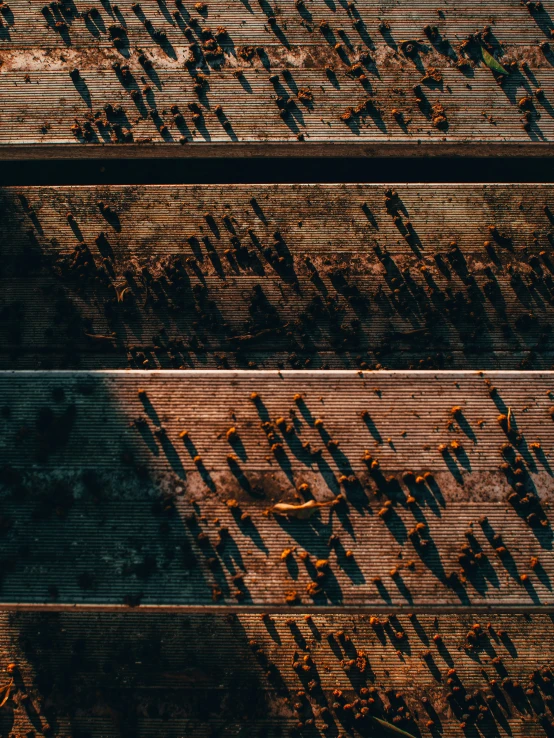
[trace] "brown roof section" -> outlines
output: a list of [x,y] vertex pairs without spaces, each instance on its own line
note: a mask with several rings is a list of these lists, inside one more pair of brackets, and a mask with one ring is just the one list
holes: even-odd
[[553,123],[551,100],[554,56],[550,47],[553,24],[547,5],[494,2],[479,6],[437,9],[430,1],[378,7],[368,0],[355,3],[285,3],[274,9],[270,4],[227,2],[157,4],[152,0],[114,8],[106,2],[89,7],[29,4],[18,0],[2,6],[1,49],[2,108],[0,114],[0,157],[70,156],[158,156],[304,154],[335,155],[467,153],[542,154],[550,152]]
[[0,368],[203,368],[208,367],[293,368],[551,368],[554,358],[551,329],[553,319],[554,269],[550,254],[554,240],[554,201],[551,185],[401,184],[383,185],[242,185],[4,188],[0,193],[4,255],[0,282],[3,302],[0,324]]
[[[398,610],[537,607],[553,604],[551,581],[554,575],[550,520],[554,401],[553,373],[374,372],[6,372],[0,374],[2,497],[3,603],[17,605],[117,607],[125,605],[294,609],[301,607],[372,610],[396,606]],[[302,505],[312,499],[327,503],[306,520],[280,514],[276,504]]]
[[273,615],[263,620],[259,616],[181,615],[130,613],[123,615],[1,613],[0,618],[0,667],[8,684],[7,665],[16,664],[14,687],[4,715],[10,716],[10,730],[17,735],[29,734],[105,738],[125,736],[193,735],[199,737],[262,735],[274,738],[284,735],[367,735],[371,723],[363,712],[382,717],[419,736],[464,736],[470,733],[532,738],[547,735],[553,712],[552,679],[552,621],[548,615],[481,616],[472,612],[463,616],[393,615],[374,619],[337,614],[310,618]]

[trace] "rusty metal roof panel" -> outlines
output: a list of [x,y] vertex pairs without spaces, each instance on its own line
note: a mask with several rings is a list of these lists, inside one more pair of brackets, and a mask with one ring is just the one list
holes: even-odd
[[61,738],[83,734],[94,737],[180,735],[263,736],[301,735],[305,732],[366,735],[369,727],[363,708],[419,736],[461,737],[471,731],[525,738],[543,736],[552,716],[552,621],[548,615],[495,615],[483,619],[478,612],[461,616],[397,615],[375,618],[337,614],[313,617],[273,615],[261,621],[260,616],[184,615],[153,614],[1,613],[0,646],[3,667],[16,663],[18,680],[11,703],[12,732],[25,736],[31,729],[48,735],[48,726]]
[[5,5],[0,30],[0,156],[213,155],[287,153],[329,155],[404,151],[414,154],[453,151],[480,153],[482,143],[490,145],[489,152],[540,154],[550,151],[553,121],[550,97],[553,79],[552,24],[547,3],[531,10],[514,0],[468,9],[437,9],[428,3],[406,2],[388,10],[367,2],[331,7],[321,0],[281,9],[226,1],[199,13],[189,4],[178,3],[175,8],[152,1],[114,9],[107,3],[52,6],[18,1]]
[[[153,607],[293,609],[303,607],[346,610],[508,608],[553,606],[551,524],[554,374],[547,372],[206,372],[22,372],[0,372],[0,439],[3,578],[1,596],[4,605],[116,607],[134,603]],[[303,504],[313,498],[325,506],[312,509],[309,519],[288,518],[276,504]]]
[[[503,45],[532,46],[551,38],[552,23],[548,17],[552,10],[547,1],[542,8],[528,8],[513,1],[493,0],[486,5],[446,7],[439,12],[428,0],[415,0],[379,7],[369,0],[358,0],[352,8],[340,3],[329,4],[322,0],[307,0],[304,8],[289,4],[273,7],[274,17],[278,22],[273,30],[268,22],[270,7],[253,3],[248,7],[233,0],[221,0],[205,3],[206,9],[200,12],[192,2],[159,5],[155,0],[144,0],[139,7],[120,6],[115,9],[101,2],[73,5],[69,11],[64,8],[49,8],[52,15],[63,11],[71,20],[67,32],[70,43],[66,44],[60,29],[51,28],[42,3],[11,2],[3,14],[5,50],[12,45],[17,48],[36,47],[64,49],[68,52],[90,48],[91,44],[116,51],[108,26],[118,22],[128,28],[129,44],[133,51],[135,43],[142,47],[157,49],[164,46],[164,38],[155,38],[142,18],[150,19],[157,30],[166,30],[168,51],[165,58],[171,59],[170,43],[174,48],[189,44],[189,36],[179,27],[181,19],[173,14],[177,8],[185,27],[189,27],[196,41],[208,26],[215,33],[224,28],[228,35],[219,34],[218,42],[225,51],[232,52],[242,45],[262,46],[281,51],[284,59],[297,46],[323,48],[327,31],[335,36],[345,35],[344,50],[348,52],[348,43],[355,47],[361,45],[370,49],[387,37],[392,50],[405,39],[419,40],[423,45],[421,52],[429,52],[434,44],[448,56],[454,56],[449,47],[462,42],[466,35],[481,32],[486,36],[485,26],[489,27],[487,41]],[[425,26],[435,27],[434,38],[429,39]],[[327,21],[329,29],[319,27]],[[390,28],[379,27],[387,22]]]
[[3,252],[0,368],[183,368],[221,367],[369,368],[550,368],[554,360],[552,337],[554,286],[550,254],[554,241],[552,184],[401,184],[385,185],[242,185],[3,188],[0,193]]

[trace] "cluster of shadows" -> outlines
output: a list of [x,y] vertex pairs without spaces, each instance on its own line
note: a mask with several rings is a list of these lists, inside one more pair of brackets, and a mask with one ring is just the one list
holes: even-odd
[[[93,601],[191,604],[236,603],[255,604],[260,595],[244,581],[251,575],[245,550],[253,546],[268,557],[271,543],[281,539],[285,548],[292,540],[305,554],[292,554],[282,561],[283,582],[271,592],[274,603],[342,605],[366,579],[355,549],[351,552],[336,530],[340,527],[354,542],[363,518],[377,520],[403,550],[403,562],[390,571],[379,570],[369,589],[376,601],[387,605],[400,601],[414,605],[438,589],[451,600],[467,605],[504,586],[505,578],[534,604],[541,604],[534,582],[551,592],[552,584],[538,557],[531,559],[532,578],[516,546],[485,516],[457,537],[443,520],[436,541],[430,530],[442,519],[448,500],[432,472],[388,473],[367,450],[364,455],[365,468],[360,471],[360,459],[352,459],[300,394],[282,417],[273,417],[261,396],[255,393],[250,401],[259,417],[259,436],[266,439],[267,453],[304,502],[314,499],[311,487],[297,470],[315,472],[332,495],[332,507],[305,520],[274,516],[265,519],[260,512],[271,504],[265,476],[248,468],[249,457],[236,416],[229,420],[239,426],[227,432],[228,453],[213,467],[224,474],[216,481],[202,457],[194,432],[167,433],[162,414],[145,390],[138,392],[143,411],[135,417],[114,407],[109,380],[94,374],[43,374],[38,384],[29,374],[5,374],[0,389],[0,410],[4,440],[0,457],[0,549],[1,591],[4,601],[69,602]],[[486,378],[483,388],[498,411],[498,422],[505,434],[499,471],[509,486],[507,501],[521,522],[517,528],[547,553],[552,550],[552,530],[533,475],[553,473],[541,444],[529,443],[519,427],[517,414],[505,403],[499,390]],[[445,467],[461,486],[473,469],[460,437],[478,445],[483,438],[458,406],[454,408],[447,429],[456,440],[440,447]],[[220,496],[217,513],[209,512],[210,500],[192,500],[185,493],[192,475],[198,474],[211,494]],[[372,415],[365,410],[355,422],[366,427],[368,445],[378,448],[387,442]],[[42,575],[35,579],[28,576],[34,565],[41,567]],[[160,469],[170,471],[166,482],[160,486]],[[426,581],[412,571],[422,567]]]
[[[435,543],[428,527],[427,511],[440,519],[447,502],[433,474],[416,475],[412,470],[399,475],[386,475],[370,454],[364,454],[368,472],[357,473],[343,450],[311,413],[303,399],[298,398],[288,417],[272,419],[261,397],[253,399],[271,452],[279,467],[306,502],[313,499],[311,488],[306,482],[298,486],[291,459],[317,471],[336,499],[327,525],[318,516],[306,521],[277,518],[274,525],[310,555],[301,557],[302,574],[295,556],[285,558],[288,575],[297,587],[302,579],[311,579],[308,589],[311,600],[317,604],[342,604],[344,600],[342,588],[329,562],[330,552],[334,551],[338,572],[356,587],[367,581],[352,552],[347,551],[333,528],[333,518],[355,538],[353,517],[378,515],[398,545],[410,544],[425,569],[464,604],[471,604],[471,588],[481,597],[501,586],[498,565],[508,574],[513,585],[523,588],[534,604],[541,604],[529,574],[519,571],[515,553],[487,517],[479,518],[480,536],[470,523],[456,555],[456,565],[443,563],[443,557],[451,561],[454,541],[448,533],[442,543]],[[531,450],[510,410],[510,422],[502,452],[505,460],[500,467],[511,489],[507,499],[544,551],[552,551],[552,530],[531,474],[539,471],[537,463],[552,477],[552,471],[543,450],[535,444]],[[210,538],[201,504],[195,503],[185,516],[186,523],[215,578],[214,599],[231,596],[239,601],[254,602],[243,579],[247,571],[240,547],[227,526],[220,527],[215,541]],[[266,492],[257,475],[248,473],[241,465],[249,458],[237,433],[228,439],[233,453],[227,457],[227,465],[236,482],[241,502],[233,498],[231,512],[237,527],[243,536],[267,554],[269,550],[250,513],[256,502],[265,498]],[[175,473],[183,474],[184,470],[174,447],[169,444],[163,425],[148,400],[143,400],[147,418],[155,428],[151,430],[144,416],[135,421],[142,438],[152,453],[159,453],[155,437],[166,439],[160,443]],[[460,443],[442,450],[444,463],[457,483],[464,485],[463,473],[471,472],[470,460]],[[216,485],[205,467],[191,436],[187,433],[182,443],[208,488],[215,493]],[[399,567],[390,572],[391,579],[402,598],[410,605],[417,600],[417,585],[411,590]],[[449,428],[477,443],[477,437],[462,412],[458,411]],[[542,587],[553,589],[548,575],[538,558],[531,560],[531,566]],[[497,389],[488,383],[489,393],[500,413],[499,418],[504,428],[507,409]],[[361,417],[371,438],[382,445],[383,439],[367,410]],[[394,599],[380,575],[373,579],[379,598],[391,605]],[[309,428],[318,430],[320,444],[302,440],[302,432]],[[293,589],[284,600],[295,604],[300,601],[300,593]],[[323,454],[325,447],[338,471],[334,471]],[[413,516],[413,529],[406,528],[407,512]],[[487,552],[478,540],[483,538],[492,548]],[[415,568],[415,562],[407,561],[405,572]]]
[[[6,601],[20,601],[23,590],[32,601],[88,601],[92,598],[134,604],[161,600],[181,604],[223,602],[255,604],[260,594],[250,590],[245,580],[251,573],[243,549],[253,546],[268,557],[270,540],[294,541],[306,554],[286,556],[287,579],[271,593],[275,603],[340,605],[352,596],[343,594],[344,582],[351,589],[367,583],[355,551],[348,550],[337,531],[338,524],[354,541],[361,518],[379,519],[397,545],[404,547],[402,564],[373,578],[373,597],[387,605],[399,600],[411,605],[429,596],[420,576],[411,575],[418,561],[433,586],[466,606],[500,588],[505,575],[536,605],[541,602],[530,574],[521,568],[521,555],[486,516],[469,525],[460,542],[443,526],[436,541],[431,533],[429,515],[440,521],[448,504],[433,473],[387,474],[368,451],[363,457],[368,470],[359,471],[359,459],[352,460],[299,395],[286,417],[272,418],[261,396],[252,399],[267,441],[267,452],[306,503],[314,498],[309,483],[299,484],[296,466],[317,474],[335,498],[326,523],[320,514],[303,521],[276,516],[261,524],[261,510],[269,505],[264,476],[244,468],[249,458],[239,430],[227,435],[230,453],[215,467],[226,472],[217,485],[189,430],[172,439],[147,393],[141,390],[142,414],[132,420],[114,414],[108,425],[101,408],[113,405],[102,380],[87,373],[77,380],[43,379],[32,397],[30,379],[5,381],[8,394],[29,398],[24,418],[13,413],[10,395],[2,396],[1,412],[8,441],[0,476],[2,496],[1,534],[2,594]],[[546,552],[552,551],[552,530],[533,477],[540,469],[553,476],[546,456],[539,444],[528,444],[511,409],[506,407],[498,390],[488,382],[489,395],[499,411],[499,422],[506,434],[500,469],[512,489],[506,498],[534,541]],[[70,440],[85,427],[87,436],[123,439],[109,451],[118,470],[107,472],[101,450],[95,463],[84,442],[82,464]],[[184,495],[190,476],[193,467],[212,494],[223,494],[226,501],[214,527],[203,500],[189,501]],[[441,448],[446,467],[461,486],[473,468],[459,441]],[[477,444],[479,439],[458,407],[449,429]],[[359,420],[368,430],[368,443],[384,444],[381,433],[367,410]],[[537,556],[529,564],[542,588],[552,591],[550,579]],[[113,550],[114,560],[127,561],[113,582],[101,562]],[[161,462],[173,472],[172,484],[160,486],[150,470]],[[48,562],[47,571],[35,582],[29,582],[26,572],[34,562]],[[81,557],[78,562],[62,553],[78,538]]]
[[[92,96],[78,68],[69,73],[77,91],[89,110],[75,121],[71,132],[83,143],[106,143],[149,142],[152,138],[134,139],[133,124],[137,111],[141,119],[150,118],[162,141],[186,143],[194,138],[181,108],[174,103],[167,112],[158,106],[154,95],[162,89],[162,82],[149,57],[140,49],[138,53],[139,72],[132,73],[128,63],[132,55],[128,23],[120,8],[102,0],[106,20],[96,7],[80,13],[72,0],[62,5],[53,1],[41,9],[49,27],[71,47],[71,26],[77,18],[82,18],[90,34],[97,39],[108,37],[124,60],[113,65],[117,78],[130,97],[135,109],[127,110],[120,104],[107,103],[101,110],[93,110]],[[222,107],[209,101],[210,77],[233,59],[235,63],[251,65],[258,61],[268,73],[277,114],[300,141],[305,127],[304,111],[314,109],[314,95],[310,89],[297,86],[291,70],[276,74],[264,46],[236,46],[225,27],[214,30],[209,26],[209,12],[200,10],[193,16],[180,0],[176,0],[176,10],[171,11],[164,0],[158,0],[159,9],[173,32],[178,33],[180,45],[186,39],[189,50],[185,65],[198,100],[187,105],[193,128],[206,142],[212,139],[204,115],[211,112],[233,142],[239,140]],[[381,81],[381,74],[373,52],[377,49],[355,4],[344,5],[356,38],[326,21],[316,22],[306,4],[298,3],[297,8],[303,28],[327,44],[331,60],[336,60],[346,76],[358,81],[365,100],[357,100],[338,116],[355,135],[360,135],[362,125],[374,124],[383,134],[398,129],[407,134],[411,120],[406,111],[396,108],[390,110],[390,131],[385,123],[382,106],[386,103],[375,95],[373,83]],[[416,31],[415,36],[425,35],[425,39],[397,41],[389,24],[383,20],[377,28],[383,42],[409,62],[422,77],[403,101],[411,110],[418,109],[430,125],[444,132],[450,126],[444,106],[433,105],[430,97],[445,88],[442,75],[425,69],[425,57],[431,53],[441,55],[448,63],[458,68],[467,86],[475,75],[475,67],[484,65],[483,50],[491,56],[502,55],[502,46],[489,26],[464,38],[457,52],[436,26],[428,25]],[[491,73],[513,107],[519,107],[522,125],[531,140],[546,140],[539,123],[542,114],[554,116],[554,110],[528,64],[514,65],[504,74],[491,65]],[[173,61],[179,58],[164,28],[156,28],[139,3],[132,4],[133,20],[138,20],[156,45]],[[268,2],[260,3],[267,32],[287,50],[291,47],[286,35],[286,23]],[[554,27],[546,10],[531,3],[530,14],[548,40]],[[342,86],[333,63],[325,67],[328,80],[336,90]],[[554,66],[554,56],[547,40],[540,44],[541,54],[547,63]],[[253,88],[243,73],[237,72],[238,83],[246,93],[253,94]],[[9,38],[10,18],[6,17],[6,25],[0,24],[0,31]],[[244,4],[248,12],[255,13],[248,3]]]
[[[86,244],[77,213],[69,212],[66,218],[76,238],[71,254],[60,252],[57,240],[47,239],[38,212],[23,194],[15,203],[10,195],[3,195],[2,210],[9,218],[8,233],[18,246],[3,257],[1,278],[8,284],[31,279],[39,283],[40,311],[20,299],[5,299],[0,312],[0,329],[12,365],[30,353],[42,368],[77,368],[94,354],[94,366],[148,368],[289,366],[295,368],[357,367],[362,368],[495,368],[499,351],[521,368],[549,367],[553,349],[550,320],[544,319],[554,300],[554,263],[537,238],[531,247],[516,248],[512,237],[490,224],[477,268],[455,241],[429,258],[399,193],[387,189],[384,201],[386,216],[392,220],[409,254],[393,255],[379,244],[369,248],[362,265],[349,254],[299,254],[278,229],[271,233],[270,217],[253,196],[250,201],[253,226],[244,230],[229,214],[220,220],[206,212],[198,237],[190,236],[181,253],[160,258],[153,267],[150,252],[132,264],[114,242],[122,228],[116,205],[100,201],[96,205],[106,222],[106,230],[99,232],[93,244]],[[376,213],[366,204],[361,207],[368,222],[368,235],[378,238],[380,228]],[[554,218],[547,205],[541,215],[548,229]],[[14,232],[18,221],[30,225],[26,232]],[[50,326],[43,327],[46,314],[51,318]],[[262,225],[263,239],[255,232]],[[372,278],[377,264],[380,275]],[[547,233],[551,247],[554,237]]]
[[[543,662],[519,677],[519,631],[514,642],[502,619],[495,619],[485,627],[475,622],[464,637],[464,620],[457,618],[445,626],[435,618],[410,615],[404,626],[398,616],[347,619],[331,624],[321,617],[262,617],[262,626],[236,615],[172,615],[129,613],[124,615],[36,614],[17,613],[11,617],[8,629],[12,650],[22,662],[22,670],[15,669],[12,697],[0,712],[0,730],[7,737],[22,710],[36,731],[48,736],[69,727],[74,738],[93,738],[100,735],[127,738],[155,730],[167,738],[181,735],[184,728],[200,736],[325,736],[380,736],[383,730],[372,720],[377,717],[419,738],[423,731],[437,737],[449,732],[455,722],[467,738],[512,736],[512,721],[525,719],[541,726],[548,737],[553,734],[554,691],[552,670]],[[416,658],[425,669],[414,688],[405,690],[389,686],[398,667],[404,675]],[[376,677],[373,666],[382,672],[383,663],[373,664],[363,645],[374,642],[371,653],[385,655],[384,679]],[[536,626],[532,616],[524,616],[523,629],[530,635]],[[463,648],[450,649],[453,635]],[[467,660],[472,661],[475,674],[467,674]],[[503,657],[506,651],[512,665],[509,671]],[[33,668],[33,678],[27,676],[27,664]]]

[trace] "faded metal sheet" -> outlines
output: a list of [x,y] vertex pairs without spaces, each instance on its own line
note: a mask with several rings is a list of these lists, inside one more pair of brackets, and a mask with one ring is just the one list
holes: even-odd
[[[230,2],[207,3],[207,11],[197,12],[190,2],[174,7],[153,0],[115,9],[106,2],[48,5],[17,0],[4,8],[0,30],[0,156],[110,155],[112,147],[128,156],[163,155],[166,148],[175,155],[266,154],[288,144],[287,153],[306,154],[383,153],[397,145],[412,153],[440,153],[453,145],[470,154],[491,143],[502,153],[535,153],[550,148],[554,123],[551,101],[554,57],[550,47],[553,24],[548,2],[527,7],[515,1],[439,9],[427,2],[401,2],[377,6],[369,1],[352,4],[306,0],[301,6]],[[115,62],[130,69],[122,74],[112,69]]]
[[554,265],[550,256],[554,242],[554,201],[551,184],[401,184],[383,185],[242,185],[4,188],[0,193],[0,236],[3,241],[0,306],[0,368],[123,368],[284,367],[307,368],[426,368],[549,369],[554,361],[553,325]]
[[[297,608],[301,606],[360,609],[552,606],[554,567],[551,529],[554,373],[387,372],[212,372],[0,372],[0,440],[3,578],[0,598],[4,604],[120,606],[127,602],[155,606]],[[272,509],[278,503],[300,504],[313,498],[329,504],[307,520],[287,520]]]
[[179,615],[132,613],[121,615],[0,613],[0,665],[4,671],[10,662],[16,666],[16,685],[2,716],[15,735],[90,736],[94,738],[181,736],[253,736],[338,735],[367,736],[370,726],[362,711],[384,718],[419,736],[509,735],[515,738],[537,738],[546,734],[552,717],[552,620],[545,615],[480,616],[474,613],[462,616],[390,615],[370,625],[370,617],[354,617],[342,614],[287,617],[276,615],[261,620],[259,616]]

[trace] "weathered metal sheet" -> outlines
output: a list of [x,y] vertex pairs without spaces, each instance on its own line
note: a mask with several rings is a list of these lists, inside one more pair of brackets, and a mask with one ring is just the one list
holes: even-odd
[[[123,372],[6,372],[0,374],[0,426],[2,603],[15,605],[114,606],[137,603],[151,606],[216,607],[385,609],[552,606],[554,567],[551,529],[554,373],[374,372]],[[327,504],[306,520],[284,518],[274,504],[301,504],[313,498]]]
[[[287,617],[275,615],[262,620],[257,616],[180,615],[129,613],[124,615],[0,613],[1,669],[14,665],[15,684],[1,718],[13,734],[99,737],[180,735],[236,737],[251,736],[337,735],[368,736],[370,725],[366,710],[420,736],[509,735],[517,738],[547,736],[553,712],[552,679],[552,619],[547,615],[478,616],[416,616],[396,615],[370,622],[370,617],[353,617],[342,614]],[[2,681],[9,684],[9,672]]]
[[525,184],[431,184],[365,185],[320,185],[65,187],[4,188],[0,193],[0,237],[3,242],[0,304],[0,368],[201,368],[205,367],[388,368],[550,368],[554,362],[553,326],[554,266],[550,256],[554,242],[554,199],[551,185]]
[[389,3],[379,6],[367,1],[350,4],[309,0],[297,6],[234,2],[207,3],[205,11],[179,1],[174,7],[153,0],[122,7],[99,2],[48,4],[18,0],[3,6],[0,34],[0,157],[126,155],[131,156],[313,154],[366,154],[404,151],[415,155],[451,152],[491,153],[540,155],[551,150],[554,121],[551,100],[554,56],[550,47],[553,27],[549,3],[492,2],[482,6],[437,8],[426,2]]

